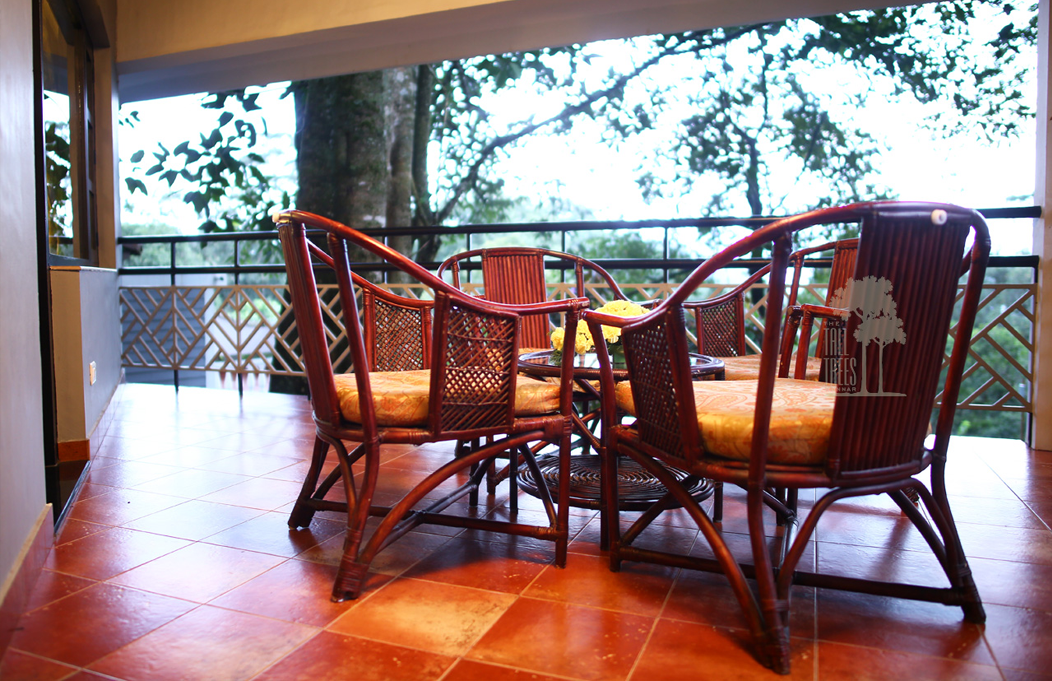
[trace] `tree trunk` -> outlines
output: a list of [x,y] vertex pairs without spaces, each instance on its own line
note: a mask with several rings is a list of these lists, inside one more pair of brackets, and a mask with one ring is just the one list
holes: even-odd
[[[388,152],[390,175],[386,207],[386,223],[388,227],[411,227],[413,214],[412,205],[413,179],[412,169],[415,137],[414,133],[416,98],[416,67],[405,67],[384,71],[384,85],[386,93],[386,125],[388,136]],[[388,244],[398,252],[412,257],[412,237],[401,236],[388,238]],[[405,281],[405,273],[393,272],[389,274],[389,281]]]
[[[434,72],[432,66],[426,64],[418,66],[414,130],[416,131],[413,141],[412,172],[414,199],[413,227],[436,226],[436,221],[432,209],[427,162],[428,158],[428,146],[432,124],[432,101],[434,85]],[[440,243],[440,238],[437,233],[427,238],[418,240],[415,251],[415,257],[420,262],[428,262],[435,259]]]
[[[322,215],[357,229],[383,228],[387,223],[388,192],[390,181],[386,127],[384,73],[378,71],[298,82],[293,87],[295,101],[297,166],[299,188],[295,204],[298,209]],[[303,394],[307,392],[306,379],[294,376],[273,376],[269,385],[272,392]],[[350,254],[351,261],[377,261],[376,257],[355,248]],[[315,271],[319,284],[335,284],[334,272]],[[284,360],[294,365],[299,363],[282,350],[277,350]],[[340,372],[352,369],[348,363],[342,363],[333,370]],[[335,289],[330,289],[327,300],[336,296]],[[337,348],[335,354],[342,355],[342,348]]]
[[385,119],[385,93],[383,72],[376,71],[302,82],[295,89],[297,169],[299,178],[299,188],[296,204],[299,209],[323,215],[357,229],[377,228],[386,226],[389,179],[388,152]]
[[[748,149],[748,165],[745,171],[746,179],[746,195],[752,217],[759,217],[763,215],[763,207],[760,188],[760,161],[757,146],[757,140],[749,136],[743,129],[738,129]],[[761,288],[753,288],[749,296],[753,306],[759,306],[765,296]],[[751,257],[756,259],[763,258],[764,254],[763,246],[752,250]],[[758,266],[753,266],[748,269],[749,276],[757,272],[762,267]],[[765,308],[758,308],[758,313],[761,319],[765,319]],[[760,341],[758,334],[756,342]]]

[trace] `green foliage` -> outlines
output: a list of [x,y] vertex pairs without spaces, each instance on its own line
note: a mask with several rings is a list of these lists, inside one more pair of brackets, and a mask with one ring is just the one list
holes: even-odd
[[[651,238],[638,231],[627,232],[599,231],[577,233],[568,245],[569,251],[593,260],[624,259],[646,260],[664,258],[661,241]],[[659,283],[664,281],[664,270],[656,269],[627,269],[607,267],[618,283],[624,282],[639,283]],[[670,259],[686,256],[678,244],[670,243]]]
[[72,183],[70,175],[71,164],[70,159],[69,126],[67,122],[48,122],[45,126],[45,177],[47,188],[48,216],[48,232],[51,253],[72,254],[72,246],[60,242],[60,238],[72,236]]
[[577,62],[582,56],[577,45],[443,62],[431,66],[434,76],[434,86],[431,92],[431,130],[427,131],[437,153],[438,173],[432,176],[433,187],[428,188],[435,201],[426,211],[430,224],[444,224],[453,215],[461,201],[472,203],[459,214],[491,215],[497,222],[512,209],[515,201],[502,198],[503,180],[486,177],[498,158],[498,151],[521,137],[521,132],[538,124],[531,118],[526,118],[516,130],[501,132],[493,127],[489,112],[480,104],[484,97],[525,80],[552,91],[572,84]]
[[[929,126],[944,134],[979,130],[989,141],[1014,136],[1033,114],[1023,87],[1036,37],[1036,4],[1024,13],[1002,0],[952,2],[859,12],[749,26],[686,33],[655,39],[657,46],[680,44],[691,48],[693,60],[679,60],[684,78],[698,85],[686,104],[693,113],[681,121],[676,143],[658,155],[679,167],[671,177],[646,169],[639,178],[640,186],[649,196],[675,196],[704,178],[714,187],[706,214],[785,214],[851,201],[891,198],[877,180],[877,164],[882,148],[879,130],[862,130],[851,114],[882,98],[912,98],[930,108]],[[621,110],[613,127],[620,132],[647,129],[663,116],[676,116],[683,106],[671,107],[660,97],[641,117],[634,109]],[[984,39],[978,28],[1001,16],[1004,28]]]
[[147,158],[145,150],[138,150],[130,158],[132,172],[124,179],[129,192],[148,192],[143,178],[154,177],[174,190],[184,191],[182,198],[204,219],[200,229],[205,232],[227,232],[274,229],[269,216],[276,210],[290,207],[291,200],[262,169],[265,159],[256,149],[258,139],[257,126],[266,124],[260,116],[251,114],[261,109],[257,103],[258,94],[239,90],[208,95],[202,99],[202,108],[219,110],[214,130],[207,134],[199,134],[199,139],[182,141],[171,150],[160,144]]
[[[909,93],[925,104],[938,101],[950,102],[961,117],[932,119],[931,124],[951,130],[979,128],[990,140],[1019,133],[1021,123],[1035,115],[1022,92],[1026,71],[1034,66],[1018,58],[1034,47],[1037,36],[1037,3],[1032,3],[1024,12],[1005,0],[965,0],[818,17],[806,21],[816,27],[804,41],[798,56],[809,59],[815,50],[847,59],[891,78],[897,94]],[[982,43],[974,29],[977,18],[1003,22],[1000,30]]]
[[[233,265],[233,242],[214,242],[212,243],[181,243],[176,245],[176,260],[179,267]],[[122,265],[126,267],[171,267],[171,249],[169,244],[156,244],[126,245],[124,249]],[[170,225],[154,223],[149,224],[123,223],[121,227],[122,236],[172,235],[177,232]],[[281,263],[280,258],[276,260],[272,258],[272,254],[278,252],[275,247],[265,253],[269,263]],[[242,255],[239,259],[244,264],[247,258],[244,252],[246,247],[242,245]],[[241,283],[250,283],[244,277]]]

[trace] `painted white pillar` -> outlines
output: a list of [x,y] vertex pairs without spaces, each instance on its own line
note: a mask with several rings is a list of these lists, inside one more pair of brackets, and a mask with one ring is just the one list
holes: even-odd
[[1031,434],[1031,446],[1037,449],[1052,450],[1052,145],[1052,89],[1049,82],[1052,47],[1052,22],[1050,0],[1039,0],[1037,129],[1034,202],[1042,207],[1043,217],[1034,221],[1033,252],[1040,257],[1037,285],[1033,396],[1034,419]]

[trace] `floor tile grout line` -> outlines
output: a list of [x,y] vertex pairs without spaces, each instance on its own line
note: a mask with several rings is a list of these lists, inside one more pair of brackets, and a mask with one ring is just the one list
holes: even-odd
[[[1000,664],[988,664],[946,655],[933,655],[928,653],[892,648],[885,648],[876,646],[836,641],[825,639],[818,639],[815,643],[825,643],[848,648],[857,648],[871,651],[896,654],[914,657],[925,658],[971,666],[995,669],[1001,672],[1002,668]],[[1040,674],[1031,670],[1030,674]],[[1016,671],[1028,671],[1023,668]]]
[[[684,574],[684,568],[676,568],[674,575],[657,614],[653,619],[650,629],[625,678],[627,680],[632,678],[636,671],[652,640],[658,625],[662,618],[670,600]],[[703,538],[700,529],[694,536],[686,553],[690,555],[695,545]]]
[[[9,647],[7,650],[12,650],[20,654],[40,660],[72,668],[72,674],[84,668],[77,665],[75,665],[29,651],[13,647]],[[0,655],[0,661],[7,655],[5,650],[5,655]]]
[[1052,531],[1052,527],[1031,507],[1027,500],[1023,499],[1019,494],[1004,478],[994,467],[990,465],[982,455],[978,454],[977,456],[990,471],[997,477],[999,481],[1007,487],[1012,493],[1044,526],[1046,530]]
[[475,660],[463,657],[458,657],[450,667],[439,677],[434,681],[444,681],[461,662],[471,662],[508,670],[512,672],[519,672],[529,675],[538,675],[543,674],[544,676],[565,681],[586,681],[585,677],[578,677],[555,673],[545,672],[538,672],[525,668],[507,664],[487,661]]
[[[498,617],[476,637],[454,661],[452,665],[439,677],[438,681],[444,680],[461,661],[468,660],[485,664],[493,664],[500,667],[521,671],[531,674],[538,673],[531,670],[511,665],[498,664],[473,660],[466,657],[506,614],[512,608],[523,598],[523,594],[549,569],[560,569],[555,567],[553,561],[549,561],[533,578],[526,586],[517,593],[511,595],[515,597]],[[573,679],[573,677],[561,677],[568,679]],[[508,592],[495,592],[499,594]]]
[[[815,674],[817,679],[818,673],[818,653],[817,649],[819,640],[817,635],[818,633],[818,610],[817,595],[814,601],[815,614],[814,633],[815,657]],[[682,573],[678,573],[665,598],[663,602],[661,610],[659,610],[659,614],[655,621],[657,621],[666,610],[667,606],[669,602],[670,595],[672,594],[676,584],[680,579]],[[986,638],[986,632],[984,632],[984,642],[990,655],[990,659],[996,661],[996,656],[993,655],[993,647],[991,644],[990,640]],[[1029,508],[1030,512],[1034,513],[1035,516],[1037,516],[1036,512],[1031,508],[1029,502],[1026,501],[1019,498],[1019,496],[1013,488],[1011,492],[1015,495],[1014,500],[1017,500]],[[288,556],[277,556],[285,560],[277,565],[282,565],[287,564],[288,561],[293,559],[302,560],[297,556],[290,557]],[[118,463],[114,465],[125,465],[129,463],[134,463],[134,460],[130,460],[118,459]],[[400,570],[397,578],[401,578],[412,566]],[[523,597],[522,595],[526,590],[525,588],[517,594],[516,598],[513,602],[517,602]],[[820,550],[820,543],[816,541],[815,546],[815,551],[816,549],[815,557],[816,561],[818,558],[818,553],[816,552]],[[123,527],[130,530],[133,529],[128,527],[124,525],[102,525],[105,527]],[[632,669],[629,673],[633,673],[639,663],[639,658],[637,657]],[[445,675],[448,675],[449,669],[453,669],[460,661],[456,661],[446,670]],[[1000,666],[998,661],[997,666],[1002,677],[1006,676],[1005,675],[1004,671]],[[185,540],[187,541],[201,543],[211,543],[203,540]],[[427,555],[433,555],[434,551],[439,551],[442,549],[440,547],[436,547],[433,551],[429,551]],[[443,542],[442,545],[443,546],[455,537],[447,537],[446,542]],[[1043,530],[1040,528],[1018,528],[1021,529],[1034,529],[1040,532]],[[90,537],[93,535],[87,535],[73,541],[77,541],[80,539],[85,539]],[[530,583],[531,585],[536,582],[537,576],[534,576]],[[247,551],[253,551],[257,553],[266,553],[252,550],[254,549],[240,549]],[[1028,564],[1024,561],[1010,561],[1013,562],[1023,564]],[[644,644],[644,648],[641,650],[646,650],[645,646],[649,644],[649,634],[647,642]],[[115,585],[117,586],[121,586],[121,588],[134,589],[134,587],[125,587],[122,585]],[[1016,608],[1017,606],[1010,605],[1006,604],[1005,607]],[[876,650],[887,650],[889,649],[883,648],[876,648]],[[386,584],[396,580],[392,579],[385,583]],[[262,476],[252,476],[255,477],[265,477],[266,473]],[[279,566],[275,566],[269,569],[275,569]],[[135,530],[139,532],[145,532],[142,530]],[[582,607],[594,607],[592,606],[579,606]],[[651,636],[654,630],[652,626]],[[457,659],[460,660],[465,659],[462,657]],[[849,546],[853,546],[853,544],[846,544]],[[592,555],[590,554],[579,554],[582,555]],[[267,512],[263,511],[260,515]],[[1043,518],[1040,522],[1044,523]],[[266,554],[269,555],[278,555],[276,554]],[[234,454],[231,456],[235,456],[239,454]],[[92,521],[83,521],[86,522],[94,522]],[[214,607],[222,607],[220,606],[211,606]],[[824,545],[821,549],[825,549]],[[526,588],[530,588],[528,584]],[[137,522],[135,521],[127,521],[130,522]],[[954,658],[947,658],[952,660]],[[261,510],[259,509],[252,509],[255,510]],[[382,589],[383,585],[379,588]],[[238,587],[231,587],[234,588],[240,588]],[[971,664],[977,664],[975,663],[968,663]],[[242,453],[248,453],[247,451]],[[247,520],[242,522],[248,522]],[[978,524],[984,524],[983,522]],[[168,536],[167,534],[162,536]],[[422,561],[425,558],[421,558]],[[260,574],[265,574],[266,570],[265,572]],[[59,574],[65,574],[64,572]],[[76,574],[71,576],[77,576]],[[278,621],[284,621],[283,619]],[[919,654],[918,652],[913,654]],[[513,666],[508,668],[514,668]],[[185,501],[190,501],[188,500],[182,500]],[[247,507],[241,507],[244,508],[249,508]],[[445,536],[443,535],[437,535],[440,536]],[[232,548],[237,548],[235,547],[229,547]],[[545,599],[539,599],[542,600],[547,600]],[[564,603],[566,601],[561,601]],[[313,635],[311,638],[313,639]],[[1047,530],[1047,524],[1046,527]]]
[[[30,614],[59,603],[59,602],[67,599],[99,584],[105,583],[103,580],[91,580],[93,583],[80,589],[55,599],[46,604],[25,610],[20,617],[24,617]],[[68,576],[77,577],[81,579],[91,579],[75,575],[70,575],[67,573],[57,573]]]
[[[194,603],[194,607],[174,618],[149,630],[134,638],[126,642],[117,648],[79,667],[87,672],[103,674],[90,669],[91,666],[127,647],[133,643],[139,640],[163,627],[168,625],[177,620],[200,608],[202,604]],[[153,595],[158,595],[151,592],[144,592]],[[123,588],[132,588],[130,587],[120,587]],[[135,589],[137,592],[142,590]],[[186,599],[177,599],[181,601]]]
[[283,661],[291,656],[327,631],[324,628],[319,630],[296,646],[295,646],[277,659],[246,679],[245,681],[254,681],[279,665]]
[[[165,627],[175,624],[179,620],[204,607],[211,607],[215,608],[219,606],[210,606],[205,603],[195,603],[195,607],[165,623],[128,642],[114,650],[86,665],[84,668],[92,673],[106,675],[100,672],[90,669],[90,665],[94,665],[128,647],[145,637],[156,632]],[[244,615],[245,614],[252,616],[288,624],[288,622],[250,613],[245,613],[227,608],[219,608],[229,612],[233,612]],[[254,677],[259,674],[253,674]]]

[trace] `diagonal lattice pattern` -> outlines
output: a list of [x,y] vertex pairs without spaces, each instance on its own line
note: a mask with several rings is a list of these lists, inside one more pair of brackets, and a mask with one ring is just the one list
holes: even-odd
[[503,425],[508,421],[508,405],[511,401],[512,379],[518,362],[513,352],[517,320],[488,315],[452,305],[447,319],[445,375],[440,413],[441,431],[452,431]]
[[743,296],[736,296],[724,302],[707,308],[697,308],[697,328],[701,330],[698,340],[699,351],[705,354],[720,357],[740,356],[747,353],[742,340],[738,335],[738,330],[742,324],[744,301]]
[[418,370],[424,368],[422,328],[422,312],[390,304],[377,298],[375,304],[376,324],[378,329],[384,329],[383,337],[378,339],[374,363],[376,371],[399,371]]
[[[244,285],[201,287],[121,287],[122,363],[127,367],[204,370],[248,374],[301,375],[298,337],[287,301],[287,292],[284,286]],[[1031,413],[1031,400],[1035,283],[990,283],[985,286],[972,343],[969,363],[964,372],[960,409]],[[348,355],[334,285],[321,287],[330,350],[335,366]],[[746,299],[747,352],[757,352],[755,336],[762,328],[766,297],[755,303]],[[626,284],[621,287],[641,299],[662,298],[675,288],[675,284],[658,283]],[[418,345],[397,335],[381,337],[379,345],[395,359],[410,361],[402,349]],[[825,283],[814,282],[802,285],[801,302],[823,301],[827,294]],[[399,295],[418,298],[426,294],[420,286],[395,284],[387,287]],[[589,295],[597,306],[608,300],[604,285],[589,286]],[[702,298],[720,295],[728,286],[713,284],[700,288]],[[549,283],[549,295],[555,297],[569,295],[565,284]],[[720,355],[706,337],[706,353]]]
[[[965,409],[1032,412],[1031,389],[1033,379],[1032,358],[1035,347],[1033,340],[1035,292],[1033,284],[996,284],[984,287],[969,352],[969,361],[963,373],[959,407]],[[948,363],[950,347],[948,343],[943,362],[943,371]],[[957,332],[955,324],[951,329],[951,336]]]
[[[293,315],[287,301],[287,292],[284,286],[239,285],[203,287],[123,287],[119,292],[122,314],[122,364],[127,367],[144,367],[174,370],[201,370],[245,374],[303,374],[298,359],[300,348]],[[342,331],[335,286],[322,286],[323,314],[326,318],[329,344],[335,366],[347,356],[346,337]]]
[[674,390],[665,325],[662,320],[642,329],[624,332],[622,336],[626,357],[632,379],[632,393],[635,404],[637,421],[642,441],[674,456],[682,457],[682,448],[677,411],[677,397]]

